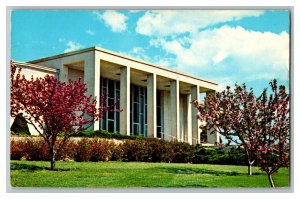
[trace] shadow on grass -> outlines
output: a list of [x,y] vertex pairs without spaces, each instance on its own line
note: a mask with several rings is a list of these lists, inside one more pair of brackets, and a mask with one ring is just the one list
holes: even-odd
[[192,187],[197,188],[202,188],[209,187],[207,188],[212,188],[215,186],[209,186],[195,183],[195,184],[181,185],[176,185],[177,188],[194,188]]
[[252,173],[252,175],[262,175],[264,174],[259,172],[256,172]]
[[69,171],[72,169],[65,169],[57,168],[53,170],[50,169],[50,167],[42,166],[32,165],[21,163],[11,163],[10,168],[12,170],[20,170],[32,172],[41,170],[58,171]]
[[163,170],[165,170],[170,173],[177,174],[208,174],[218,176],[224,175],[227,176],[232,176],[243,175],[235,171],[220,171],[204,169],[190,168],[163,168]]

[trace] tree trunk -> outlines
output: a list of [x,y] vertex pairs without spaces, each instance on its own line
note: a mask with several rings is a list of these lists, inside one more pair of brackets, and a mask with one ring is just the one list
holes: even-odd
[[252,175],[252,164],[248,164],[248,175]]
[[248,162],[248,175],[252,175],[252,165],[254,164],[255,160],[251,161],[251,156],[248,150],[247,149],[246,147],[245,149],[246,153]]
[[248,162],[248,175],[252,175],[252,166],[254,163],[254,159],[251,163],[250,159]]
[[275,186],[272,178],[272,174],[268,174],[268,178],[270,183],[270,186],[273,188],[275,188]]
[[55,168],[55,160],[56,156],[55,158],[56,154],[56,150],[55,152],[54,147],[51,147],[50,151],[51,157],[51,170],[54,170]]

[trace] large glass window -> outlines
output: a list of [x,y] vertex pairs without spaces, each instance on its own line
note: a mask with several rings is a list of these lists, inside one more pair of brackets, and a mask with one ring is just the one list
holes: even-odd
[[[142,136],[147,136],[147,88],[134,85],[130,85],[130,129],[131,135]],[[101,77],[100,81],[101,83],[101,87],[100,94],[106,96],[105,101],[108,105],[113,105],[120,97],[120,82]],[[103,116],[100,123],[100,129],[105,130],[109,132],[120,132],[120,112],[113,112],[107,111]],[[157,136],[162,139],[163,125],[163,117],[162,98],[161,91],[157,90]],[[119,102],[114,108],[118,110],[121,108]],[[103,106],[107,106],[104,102]]]
[[130,99],[131,107],[132,105],[130,122],[131,124],[131,133],[132,135],[145,136],[146,138],[147,134],[146,129],[147,129],[146,124],[147,119],[147,115],[145,111],[146,107],[146,98],[145,94],[148,90],[146,88],[134,85],[131,85]]
[[146,88],[137,86],[135,85],[131,85],[130,91],[131,107],[131,119],[130,117],[131,123],[131,135],[144,136],[146,136],[147,135],[145,129],[146,121],[145,123],[146,119],[147,116],[145,112],[146,106],[146,102],[145,98]]
[[162,103],[163,105],[162,100],[162,95],[161,91],[157,90],[157,95],[156,93],[157,100],[156,98],[157,108],[157,137],[160,138],[164,138],[162,137],[163,135],[163,110]]
[[[102,102],[102,106],[107,106],[105,105],[111,106],[117,102],[118,99],[119,101],[120,95],[120,82],[118,81],[111,80],[104,78],[100,77],[100,96],[104,95],[105,97],[104,101]],[[102,119],[101,117],[100,128],[100,129],[105,130],[109,132],[119,132],[120,114],[121,113],[113,111],[109,111],[105,113],[104,114]],[[120,104],[118,103],[114,108],[113,106],[113,110],[119,110],[120,108]]]
[[[131,129],[132,135],[147,136],[147,88],[134,85],[131,85],[131,97],[130,95],[131,103]],[[157,122],[157,137],[162,138],[163,130],[163,117],[162,100],[162,96],[161,91],[157,90]]]

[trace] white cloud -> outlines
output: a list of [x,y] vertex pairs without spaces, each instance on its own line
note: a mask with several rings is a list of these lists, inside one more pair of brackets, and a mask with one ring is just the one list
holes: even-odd
[[164,36],[168,35],[179,34],[188,32],[192,33],[196,31],[196,33],[199,28],[203,28],[223,22],[233,21],[241,19],[245,17],[256,16],[260,16],[264,12],[257,10],[208,10],[180,10],[176,11],[170,10],[161,10],[159,11],[147,11],[144,16],[139,19],[137,23],[136,32],[145,35],[152,36],[150,35],[160,36]]
[[222,51],[218,52],[213,58],[213,61],[214,65],[219,63],[223,61],[228,55],[228,53],[224,51]]
[[87,32],[86,33],[90,35],[95,35],[95,31],[89,29],[85,31]]
[[138,54],[139,53],[144,54],[145,52],[143,48],[139,47],[134,47],[132,50],[132,52]]
[[66,43],[67,47],[64,52],[64,53],[73,51],[78,50],[84,47],[80,44],[73,41],[69,41]]
[[150,39],[149,42],[150,46],[153,46],[157,48],[160,47],[161,43],[165,41],[162,39]]
[[104,22],[107,26],[111,28],[111,31],[116,32],[122,32],[126,30],[127,26],[126,22],[127,18],[125,15],[116,11],[111,10],[107,10],[109,11],[106,11],[102,14],[101,14],[98,12],[94,11],[93,13],[99,20],[104,21]]
[[289,54],[289,35],[285,32],[278,34],[267,32],[258,32],[246,30],[241,27],[234,27],[223,26],[223,27],[210,30],[208,29],[192,35],[189,39],[190,45],[186,47],[177,40],[170,40],[168,41],[164,39],[151,40],[150,45],[157,47],[161,47],[168,53],[175,55],[176,58],[177,68],[192,73],[199,72],[201,76],[204,74],[208,74],[210,78],[214,75],[214,77],[227,75],[237,81],[240,80],[244,80],[242,82],[255,80],[256,79],[264,79],[277,78],[283,80],[288,80]]
[[138,13],[142,11],[143,10],[129,10],[130,13]]
[[228,86],[232,88],[234,88],[236,83],[241,84],[244,82],[238,82],[234,81],[231,77],[225,77],[227,76],[221,78],[217,78],[216,81],[217,81],[219,85],[218,86],[218,90],[219,92],[226,89],[227,85]]
[[166,67],[172,68],[176,67],[176,60],[173,58],[164,57],[162,56],[163,57],[159,56],[155,56],[153,60],[151,61],[161,66]]
[[182,10],[174,11],[163,10],[159,11],[148,11],[137,21],[136,32],[143,35],[149,36],[149,45],[165,54],[167,57],[160,56],[156,58],[152,58],[152,61],[170,66],[179,70],[202,77],[213,80],[219,83],[221,88],[225,88],[225,85],[234,85],[234,83],[250,83],[257,82],[257,85],[261,84],[275,78],[286,83],[289,79],[289,35],[286,31],[279,34],[268,32],[263,32],[247,30],[239,26],[235,27],[231,27],[224,25],[222,27],[213,25],[221,25],[231,21],[236,21],[248,17],[258,17],[264,14],[264,11],[256,10],[203,10],[199,11],[189,10]]
[[131,51],[125,52],[120,52],[120,53],[131,57],[140,59],[146,61],[152,62],[151,58],[150,57],[146,55],[145,49],[141,47],[135,47],[130,50]]

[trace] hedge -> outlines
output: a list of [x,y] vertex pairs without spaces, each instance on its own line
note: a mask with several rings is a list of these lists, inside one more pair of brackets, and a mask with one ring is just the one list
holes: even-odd
[[247,161],[246,156],[244,149],[234,149],[236,148],[229,149],[225,148],[203,147],[199,145],[195,146],[193,163],[212,164],[233,165],[247,165]]
[[[241,149],[232,149],[209,147],[204,147],[200,145],[193,146],[187,143],[172,141],[167,141],[155,139],[138,139],[130,140],[128,139],[121,142],[117,142],[110,140],[95,137],[93,138],[73,138],[67,141],[60,153],[57,156],[57,160],[70,161],[76,161],[80,162],[85,161],[125,161],[160,162],[179,163],[212,164],[245,165],[246,165],[245,152]],[[19,160],[23,159],[30,160],[39,160],[46,161],[50,160],[49,150],[47,144],[40,138],[11,138],[10,156],[12,160]]]
[[84,131],[78,132],[72,135],[72,137],[81,137],[94,138],[92,137],[106,138],[111,139],[111,138],[124,140],[125,139],[135,140],[136,139],[146,139],[145,137],[137,136],[130,136],[124,135],[117,133],[113,133],[101,130],[94,130],[96,131],[90,130],[86,130]]

